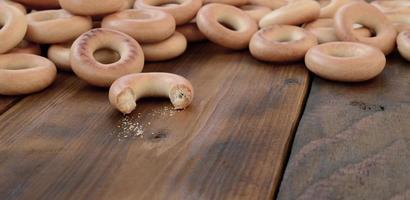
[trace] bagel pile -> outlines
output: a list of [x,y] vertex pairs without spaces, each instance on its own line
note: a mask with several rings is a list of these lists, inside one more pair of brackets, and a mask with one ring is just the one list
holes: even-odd
[[[235,50],[249,49],[251,55],[256,59],[266,62],[296,62],[304,59],[307,68],[320,77],[334,81],[353,82],[365,81],[374,78],[383,71],[386,61],[385,55],[390,54],[396,48],[405,59],[410,60],[410,0],[377,0],[370,3],[359,0],[178,0],[0,0],[0,94],[7,95],[28,94],[42,90],[52,84],[56,77],[57,70],[71,71],[90,84],[100,87],[110,87],[110,102],[124,113],[130,113],[135,107],[135,100],[144,96],[169,96],[172,102],[184,101],[178,105],[174,104],[176,108],[182,109],[189,105],[193,97],[193,90],[188,80],[173,74],[161,73],[141,73],[145,62],[170,60],[181,55],[186,51],[188,43],[208,40],[223,47]],[[47,58],[42,57],[40,46],[47,49]],[[161,84],[173,85],[173,87],[162,87]],[[141,80],[148,82],[142,84]]]

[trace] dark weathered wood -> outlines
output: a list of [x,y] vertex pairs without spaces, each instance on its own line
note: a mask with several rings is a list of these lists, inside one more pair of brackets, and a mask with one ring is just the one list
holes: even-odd
[[191,47],[185,55],[178,59],[165,63],[156,63],[147,65],[144,71],[164,71],[173,72],[184,76],[191,80],[195,89],[195,98],[191,107],[181,112],[170,111],[170,102],[165,99],[152,99],[140,101],[136,111],[126,118],[109,105],[106,90],[91,87],[70,74],[62,74],[53,86],[41,93],[27,97],[0,116],[0,195],[1,199],[152,199],[271,199],[283,170],[283,164],[301,109],[308,86],[308,74],[303,65],[274,66],[256,61],[249,56],[248,52],[234,52],[220,48],[210,44],[196,44]]
[[296,134],[290,159],[279,192],[278,199],[347,199],[351,200],[360,199],[410,199],[410,64],[396,55],[388,56],[388,64],[382,75],[369,82],[354,84],[345,84],[326,81],[318,78],[314,78],[307,105]]
[[23,97],[8,96],[4,96],[0,95],[0,115],[6,111],[11,107],[17,103],[17,102],[23,98]]

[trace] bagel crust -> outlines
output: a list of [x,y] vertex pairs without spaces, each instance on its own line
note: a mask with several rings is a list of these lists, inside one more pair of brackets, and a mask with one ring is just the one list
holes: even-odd
[[59,0],[59,2],[62,8],[70,12],[71,13],[79,15],[91,16],[95,16],[113,13],[129,7],[129,3],[131,3],[127,0]]
[[[186,23],[193,19],[202,5],[202,0],[181,0],[179,4],[175,4],[175,1],[171,0],[136,0],[134,6],[134,8],[139,9],[154,9],[163,11],[168,13],[173,16],[175,20],[177,25],[181,25]],[[174,4],[170,6],[165,5],[168,4]]]
[[194,96],[194,91],[191,83],[183,77],[175,74],[165,73],[160,73],[144,73],[130,74],[122,77],[115,81],[110,88],[109,93],[109,99],[111,104],[120,111],[125,114],[131,113],[136,107],[136,101],[141,98],[146,97],[169,97],[175,109],[184,109],[191,104]]
[[410,30],[407,30],[400,33],[397,38],[397,44],[398,50],[402,57],[409,61],[410,61]]
[[[70,59],[71,66],[74,73],[84,80],[93,85],[101,87],[108,87],[118,78],[124,75],[132,73],[138,73],[142,71],[144,64],[144,56],[141,47],[138,42],[131,37],[118,31],[102,28],[91,30],[83,34],[78,38],[76,39],[71,48]],[[104,64],[96,60],[94,54],[97,50],[107,48],[116,51],[120,55],[120,59],[114,63]]]
[[187,41],[185,37],[181,33],[177,32],[175,32],[172,36],[163,41],[156,43],[142,44],[142,47],[146,61],[163,61],[171,59],[179,56],[184,53],[187,47]]
[[0,55],[0,94],[5,95],[17,95],[28,94],[40,91],[52,84],[55,80],[57,71],[55,66],[52,62],[47,59],[43,57],[31,54],[15,53]]
[[[376,47],[380,49],[387,55],[394,49],[395,45],[395,40],[397,33],[395,28],[389,20],[376,8],[367,3],[361,2],[352,2],[354,3],[347,4],[340,8],[335,15],[335,27],[337,36],[340,40],[345,41],[358,42],[367,44]],[[353,29],[353,24],[361,24],[372,29],[376,32],[374,37],[363,37],[356,34]]]
[[241,9],[228,5],[213,3],[212,4],[208,4],[201,8],[198,13],[196,19],[198,27],[203,34],[211,41],[227,48],[234,49],[243,49],[247,47],[252,36],[258,29],[256,22],[243,11]]
[[85,32],[92,28],[92,22],[90,17],[80,16],[76,16],[62,9],[58,10],[47,10],[31,13],[27,15],[28,23],[28,27],[27,31],[26,38],[31,41],[42,44],[47,44],[60,43],[68,41],[73,40]]
[[348,42],[331,42],[312,47],[307,53],[305,57],[305,64],[308,69],[317,75],[323,78],[336,81],[353,82],[365,81],[374,78],[382,72],[386,63],[386,59],[382,51],[372,46],[360,43]]
[[259,30],[252,38],[249,47],[251,54],[256,58],[263,61],[280,62],[285,62],[301,60],[309,49],[310,48],[318,44],[316,37],[305,29],[299,27],[286,25],[275,25]]
[[20,43],[23,39],[26,33],[27,27],[27,22],[26,17],[21,11],[16,8],[9,5],[8,3],[0,1],[0,24],[4,25],[0,30],[0,54],[7,52],[12,49]]
[[114,29],[120,31],[129,35],[139,42],[143,43],[147,43],[158,42],[166,39],[172,35],[175,31],[176,25],[174,18],[169,14],[165,12],[160,10],[146,9],[137,10],[133,9],[129,9],[121,12],[115,13],[111,15],[105,17],[102,22],[102,28]]

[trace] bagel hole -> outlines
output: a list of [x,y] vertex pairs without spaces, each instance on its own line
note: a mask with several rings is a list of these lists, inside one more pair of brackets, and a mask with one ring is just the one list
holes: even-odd
[[367,29],[368,32],[369,30],[370,35],[366,36],[367,37],[375,37],[377,34],[375,30],[364,25],[360,24],[356,24],[358,23],[354,24],[353,25],[353,29],[355,29],[357,31],[361,31],[361,34],[359,34],[363,37],[367,34],[365,29]]
[[121,56],[120,55],[117,51],[107,48],[103,48],[96,50],[93,54],[94,58],[99,62],[103,64],[111,64],[116,62],[120,60]]
[[229,23],[222,20],[218,20],[219,23],[226,28],[232,31],[238,31],[238,29],[233,25]]

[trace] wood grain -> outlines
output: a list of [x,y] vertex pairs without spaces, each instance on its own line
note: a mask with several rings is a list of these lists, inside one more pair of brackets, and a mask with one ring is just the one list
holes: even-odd
[[24,97],[20,96],[6,96],[0,95],[0,115],[6,111],[14,105],[20,100]]
[[234,52],[217,47],[211,44],[197,44],[190,47],[187,53],[180,58],[169,62],[148,64],[144,71],[162,71],[173,72],[187,77],[194,85],[196,95],[192,106],[181,112],[176,112],[169,109],[171,105],[166,99],[149,99],[138,102],[139,106],[130,116],[124,117],[110,106],[107,97],[107,91],[90,86],[70,74],[62,74],[51,88],[41,93],[27,97],[0,116],[0,199],[96,199],[100,200],[125,199],[265,199],[272,198],[283,170],[283,164],[302,107],[309,83],[309,76],[302,64],[294,64],[286,66],[274,66],[256,61],[249,56],[248,52]]
[[397,55],[388,56],[388,64],[382,75],[369,82],[354,84],[345,84],[326,81],[318,78],[314,78],[306,108],[297,131],[290,159],[279,192],[278,199],[381,199],[410,199],[410,137],[410,70],[409,63]]

